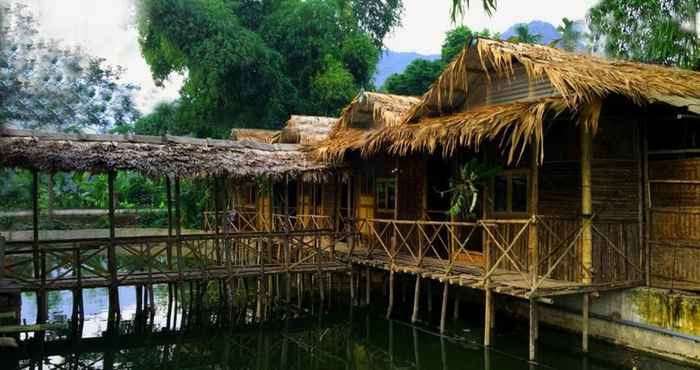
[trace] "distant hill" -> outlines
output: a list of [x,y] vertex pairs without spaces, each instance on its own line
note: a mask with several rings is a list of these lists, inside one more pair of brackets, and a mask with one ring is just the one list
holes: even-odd
[[396,52],[388,50],[383,52],[377,67],[377,71],[374,77],[374,82],[377,89],[381,87],[384,82],[391,74],[403,72],[410,62],[419,58],[430,60],[435,60],[440,58],[440,55],[425,55],[412,52]]
[[[551,43],[551,42],[560,38],[560,33],[557,31],[555,26],[548,22],[540,21],[535,20],[528,23],[527,24],[530,33],[534,34],[538,34],[542,36],[541,44],[547,45]],[[519,25],[524,23],[519,23],[510,27],[504,32],[502,33],[501,37],[504,41],[508,39],[516,34],[515,30]]]

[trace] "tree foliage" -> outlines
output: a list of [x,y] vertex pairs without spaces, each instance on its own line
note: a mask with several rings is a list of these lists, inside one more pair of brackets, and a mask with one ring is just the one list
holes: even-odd
[[698,54],[698,39],[696,27],[697,12],[700,8],[700,0],[604,0],[589,10],[588,19],[595,43],[611,56],[644,62],[664,64],[687,68],[700,69],[700,60]]
[[584,32],[578,30],[576,26],[576,22],[565,17],[562,20],[562,24],[557,27],[557,31],[561,34],[560,38],[554,42],[556,46],[570,52],[574,52],[578,48],[585,36],[586,36]]
[[515,35],[508,39],[508,41],[515,42],[534,44],[540,43],[542,40],[542,35],[530,33],[528,25],[523,23],[516,26],[515,31]]
[[113,126],[127,125],[138,119],[138,112],[134,106],[133,93],[137,87],[121,81],[123,68],[107,65],[104,59],[88,55],[80,49],[64,47],[59,41],[42,39],[36,28],[36,19],[23,5],[0,6],[0,12],[3,22],[0,50],[0,123],[21,128],[38,128],[65,131],[75,131],[83,129],[105,130]]
[[499,34],[493,33],[486,29],[479,32],[475,32],[465,26],[460,26],[447,32],[443,41],[440,59],[433,61],[422,59],[413,60],[402,73],[390,75],[382,86],[382,90],[392,94],[414,96],[419,96],[426,92],[430,86],[438,77],[448,63],[452,61],[457,54],[462,51],[469,39],[473,37],[491,37],[498,38]]
[[[470,0],[452,0],[452,4],[450,16],[452,21],[456,22],[458,18],[464,15],[470,6]],[[482,4],[483,8],[488,15],[492,15],[496,11],[497,5],[497,0],[482,0]]]
[[270,1],[248,0],[199,0],[186,2],[175,0],[141,0],[139,10],[139,28],[141,49],[157,81],[162,81],[175,72],[187,76],[177,108],[180,122],[187,122],[187,126],[167,128],[168,132],[185,129],[196,136],[226,137],[231,127],[277,127],[292,113],[335,115],[361,89],[372,89],[371,81],[379,56],[379,46],[385,34],[398,24],[403,7],[401,0],[280,0]]

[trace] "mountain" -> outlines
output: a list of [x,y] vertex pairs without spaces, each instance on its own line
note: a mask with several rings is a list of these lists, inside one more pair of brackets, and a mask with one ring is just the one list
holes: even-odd
[[396,52],[389,50],[383,52],[379,62],[377,66],[377,70],[374,76],[374,81],[376,88],[381,87],[384,82],[391,74],[403,72],[410,62],[419,58],[430,60],[435,60],[440,58],[440,55],[425,55],[413,52]]
[[[551,42],[560,38],[560,35],[555,26],[548,22],[540,21],[535,20],[528,23],[527,24],[530,33],[534,34],[538,34],[542,36],[541,44],[546,45],[550,44]],[[516,35],[516,28],[523,23],[515,24],[502,33],[501,39],[506,40],[511,37]]]

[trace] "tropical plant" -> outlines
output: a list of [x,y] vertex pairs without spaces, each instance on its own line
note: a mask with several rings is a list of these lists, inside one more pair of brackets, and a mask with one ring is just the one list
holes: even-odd
[[540,43],[542,39],[542,35],[530,33],[528,25],[523,23],[516,26],[515,31],[515,35],[509,38],[508,41],[515,42],[523,43],[534,44]]
[[700,8],[700,0],[603,0],[591,8],[587,16],[596,49],[601,49],[613,57],[629,59],[637,61],[670,65],[691,69],[700,69],[700,55],[697,30],[697,15]]
[[[452,0],[451,12],[450,17],[453,22],[456,22],[458,17],[463,16],[466,12],[466,11],[470,6],[470,0]],[[497,0],[482,0],[482,5],[484,9],[488,15],[492,15],[496,11],[497,5]]]
[[557,26],[557,31],[561,34],[560,38],[554,41],[555,46],[561,47],[563,49],[567,51],[574,52],[585,38],[586,34],[582,32],[577,29],[576,22],[567,18],[562,18],[562,25]]
[[459,216],[465,219],[470,219],[476,217],[473,213],[478,203],[480,193],[485,185],[487,185],[502,169],[497,166],[490,166],[482,163],[474,158],[459,168],[458,173],[449,182],[449,189],[440,193],[450,195],[450,209],[447,211],[448,215],[455,217]]

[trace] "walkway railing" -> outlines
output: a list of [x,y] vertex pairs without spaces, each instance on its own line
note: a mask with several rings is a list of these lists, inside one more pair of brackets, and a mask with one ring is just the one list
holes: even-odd
[[[599,220],[594,217],[591,228],[593,249],[592,264],[585,267],[581,254],[583,224],[580,218],[564,218],[539,216],[523,219],[493,219],[470,222],[449,222],[413,220],[371,219],[347,219],[343,229],[353,234],[352,243],[348,243],[349,253],[355,258],[384,263],[390,267],[409,272],[428,272],[448,278],[458,276],[471,275],[482,285],[498,280],[504,284],[509,284],[532,291],[552,288],[553,284],[581,286],[584,276],[590,276],[594,285],[628,283],[641,281],[643,277],[642,255],[637,232],[637,225],[631,220]],[[537,232],[536,252],[530,249],[529,238],[536,226]]]
[[[17,242],[9,241],[5,243],[5,262],[3,269],[5,278],[15,280],[24,290],[35,289],[57,290],[79,287],[96,287],[122,285],[164,283],[205,279],[221,279],[270,273],[315,271],[342,267],[333,257],[332,229],[310,231],[237,233],[233,234],[204,234],[196,235],[117,238],[113,241],[108,238],[72,240],[53,240],[39,241],[39,259],[36,270],[33,255],[33,242]],[[112,247],[115,253],[109,252]]]
[[277,232],[288,231],[286,232],[305,230],[328,230],[333,229],[333,220],[331,216],[317,215],[288,215],[275,213],[271,215],[253,210],[231,210],[219,212],[204,212],[204,229],[210,232],[234,233],[243,232],[253,232],[272,231]]

